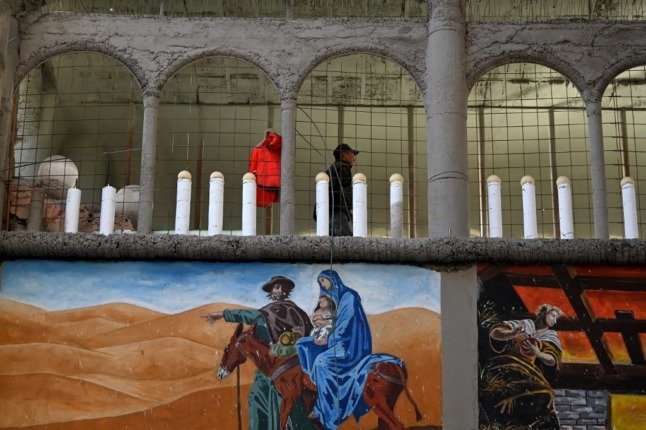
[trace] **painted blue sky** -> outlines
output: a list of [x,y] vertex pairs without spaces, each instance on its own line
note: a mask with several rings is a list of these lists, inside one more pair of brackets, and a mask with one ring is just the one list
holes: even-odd
[[[319,289],[316,279],[317,274],[330,266],[320,265],[269,263],[157,262],[75,262],[19,260],[4,262],[0,274],[0,298],[9,299],[54,311],[115,302],[125,302],[167,313],[176,313],[214,302],[223,302],[258,308],[267,303],[266,297],[259,287],[274,275],[284,275],[297,283],[291,299],[305,310],[312,309],[318,296]],[[366,312],[372,314],[403,307],[423,307],[439,313],[439,273],[430,270],[412,266],[363,264],[340,264],[332,267],[339,273],[345,284],[359,292]]]

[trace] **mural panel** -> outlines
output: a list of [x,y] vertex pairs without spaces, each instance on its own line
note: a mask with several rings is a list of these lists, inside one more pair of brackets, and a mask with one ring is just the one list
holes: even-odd
[[375,428],[378,424],[435,429],[441,422],[439,273],[412,266],[353,264],[329,266],[296,264],[169,262],[67,262],[26,260],[3,262],[0,280],[0,428],[49,429],[203,429],[278,429],[289,420],[291,428],[313,428],[313,420],[328,428]]
[[478,310],[479,332],[479,396],[481,429],[591,429],[610,428],[614,430],[640,428],[646,425],[644,406],[646,379],[646,362],[644,358],[644,345],[646,338],[646,268],[638,267],[571,266],[559,265],[499,265],[479,264],[478,279],[480,292]]

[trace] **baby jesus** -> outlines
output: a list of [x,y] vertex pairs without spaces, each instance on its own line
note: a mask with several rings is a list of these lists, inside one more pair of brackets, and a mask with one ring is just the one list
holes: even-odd
[[314,327],[310,334],[314,339],[314,344],[323,345],[327,344],[327,339],[330,333],[332,332],[335,313],[334,303],[330,297],[322,295],[319,298],[318,304],[314,312],[310,317]]

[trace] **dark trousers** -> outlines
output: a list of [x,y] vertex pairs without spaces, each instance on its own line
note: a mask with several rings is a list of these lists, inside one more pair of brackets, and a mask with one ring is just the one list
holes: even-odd
[[333,212],[330,216],[330,221],[329,232],[330,236],[353,236],[352,226],[352,222],[349,216],[344,212]]

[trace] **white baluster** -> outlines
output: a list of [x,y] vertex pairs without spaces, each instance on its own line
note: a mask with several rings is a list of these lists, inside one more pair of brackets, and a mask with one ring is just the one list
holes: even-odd
[[100,233],[104,235],[111,235],[114,231],[116,203],[116,189],[108,184],[107,186],[103,187],[102,192],[100,215]]
[[571,183],[570,179],[564,176],[560,176],[556,181],[558,192],[559,215],[560,225],[560,239],[574,239],[574,227],[573,216]]
[[222,234],[223,228],[223,215],[224,193],[224,175],[220,172],[214,172],[210,175],[208,224],[208,235],[210,236]]
[[242,235],[247,236],[256,236],[256,179],[254,173],[246,173],[243,177],[242,226]]
[[535,182],[532,176],[527,175],[522,178],[520,182],[521,183],[523,204],[523,214],[524,236],[525,239],[533,239],[538,237],[537,228],[536,203],[535,190]]
[[190,222],[191,187],[192,184],[191,174],[187,171],[182,171],[178,174],[177,189],[176,214],[175,223],[175,234],[188,234],[189,230]]
[[390,237],[395,238],[403,238],[403,218],[404,214],[403,199],[403,179],[402,175],[395,173],[389,177],[390,183]]
[[621,180],[622,195],[624,226],[624,234],[626,239],[639,239],[639,231],[637,210],[636,201],[635,181],[630,177],[626,177]]
[[367,180],[364,174],[358,173],[353,176],[353,237],[367,237]]
[[329,176],[325,173],[322,172],[316,175],[316,230],[317,236],[329,236]]
[[495,238],[499,238],[503,236],[502,223],[501,194],[501,179],[496,175],[492,175],[487,178],[488,201],[489,223],[489,237]]
[[78,231],[80,210],[81,194],[81,190],[74,187],[67,190],[66,204],[65,215],[65,233],[77,233]]

